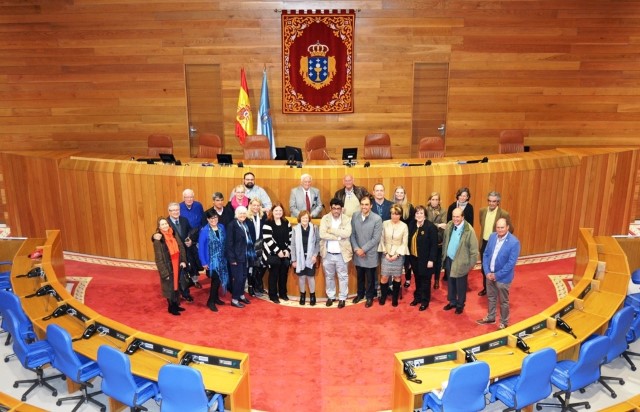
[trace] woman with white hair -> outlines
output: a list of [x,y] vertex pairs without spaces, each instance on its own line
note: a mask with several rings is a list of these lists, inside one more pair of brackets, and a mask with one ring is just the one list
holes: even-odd
[[293,227],[293,231],[291,247],[291,257],[292,265],[298,278],[298,282],[300,293],[299,305],[305,305],[306,301],[306,285],[308,282],[310,297],[310,306],[316,305],[315,286],[315,282],[316,266],[319,253],[319,236],[318,227],[310,222],[310,213],[304,209],[298,216],[298,225]]
[[243,308],[251,302],[244,295],[244,288],[247,277],[249,267],[252,266],[256,258],[252,233],[254,233],[253,223],[247,220],[247,208],[243,206],[238,206],[235,211],[235,219],[228,224],[225,228],[227,232],[225,251],[228,263],[229,263],[232,280],[232,297],[231,306],[238,308]]

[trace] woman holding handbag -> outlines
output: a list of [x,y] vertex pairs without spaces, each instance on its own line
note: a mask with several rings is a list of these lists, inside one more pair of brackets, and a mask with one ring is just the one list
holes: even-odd
[[319,236],[318,227],[310,222],[310,213],[304,209],[298,216],[298,224],[292,230],[291,256],[292,265],[298,278],[300,294],[299,305],[305,305],[306,297],[306,282],[309,286],[310,298],[310,306],[316,305],[315,286],[315,281],[316,265],[319,252]]
[[219,220],[219,215],[213,210],[208,210],[205,214],[208,223],[200,230],[198,245],[198,251],[200,262],[204,269],[206,274],[211,280],[211,284],[207,307],[214,312],[218,311],[217,305],[224,305],[225,303],[219,297],[219,289],[222,285],[222,293],[226,294],[226,287],[229,277],[227,260],[225,254],[225,248],[226,234],[224,226],[218,224]]
[[287,277],[291,256],[290,246],[291,242],[291,226],[288,221],[284,216],[284,209],[281,203],[277,202],[273,206],[268,218],[263,228],[264,249],[263,256],[269,268],[269,297],[272,302],[276,303],[280,303],[280,299],[288,301],[287,286]]
[[168,313],[177,316],[185,309],[181,307],[180,308],[178,298],[180,268],[186,268],[186,252],[183,244],[179,237],[174,235],[173,231],[166,218],[160,217],[157,221],[157,229],[152,238],[155,262],[159,273],[162,292],[168,303]]

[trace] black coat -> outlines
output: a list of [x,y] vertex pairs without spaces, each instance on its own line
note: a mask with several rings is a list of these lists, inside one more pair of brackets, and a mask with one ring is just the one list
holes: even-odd
[[[418,256],[418,262],[421,267],[426,269],[427,262],[431,261],[435,263],[437,257],[438,245],[438,234],[436,226],[432,222],[425,220],[422,227],[418,228],[415,220],[409,224],[409,248],[411,251],[411,243],[414,235],[417,231],[416,245]],[[426,270],[434,271],[434,267]]]
[[[244,229],[240,227],[238,219],[234,219],[227,225],[225,225],[226,235],[225,253],[228,261],[230,264],[240,262],[246,262],[247,260],[247,243]],[[244,222],[252,240],[255,242],[255,230],[253,226],[253,222],[248,219]],[[254,262],[247,262],[250,265]]]

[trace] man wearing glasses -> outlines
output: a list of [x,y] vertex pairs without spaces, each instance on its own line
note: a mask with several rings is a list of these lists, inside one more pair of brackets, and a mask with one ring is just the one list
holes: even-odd
[[320,234],[320,250],[325,278],[327,299],[326,306],[331,307],[336,297],[336,290],[335,277],[338,276],[339,290],[339,298],[338,309],[344,308],[348,293],[348,262],[352,259],[353,253],[350,241],[350,237],[352,232],[351,222],[351,218],[342,213],[343,205],[341,199],[333,198],[330,202],[331,212],[322,217],[319,230]]
[[[255,198],[258,198],[262,204],[262,208],[263,212],[267,212],[271,210],[272,206],[272,202],[269,196],[265,190],[261,187],[255,184],[255,176],[252,172],[244,173],[243,184],[245,188],[245,195],[250,201]],[[233,199],[235,196],[235,187],[230,194],[229,199]]]

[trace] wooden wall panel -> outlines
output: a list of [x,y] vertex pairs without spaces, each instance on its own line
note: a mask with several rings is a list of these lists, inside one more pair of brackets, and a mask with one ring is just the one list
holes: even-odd
[[282,115],[281,76],[280,15],[274,9],[316,9],[318,2],[194,1],[50,1],[35,0],[21,6],[13,2],[0,5],[0,150],[48,150],[71,149],[140,155],[145,152],[147,134],[158,132],[171,134],[179,157],[189,153],[184,64],[220,64],[225,148],[236,156],[242,152],[233,132],[241,65],[245,67],[254,110],[258,109],[262,68],[268,68],[272,112],[278,145],[301,146],[307,136],[321,133],[327,136],[330,154],[337,156],[344,145],[361,147],[365,133],[382,130],[391,133],[396,157],[411,157],[412,127],[413,66],[416,62],[449,63],[449,103],[447,115],[447,152],[451,155],[496,153],[498,131],[512,128],[529,130],[525,143],[535,150],[564,146],[637,145],[640,89],[638,8],[640,0],[619,1],[613,0],[570,2],[557,0],[445,1],[389,0],[331,2],[331,8],[358,8],[355,36],[355,114],[340,115]]

